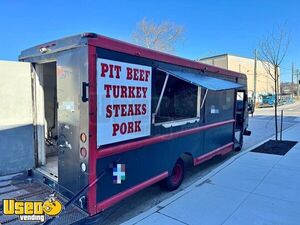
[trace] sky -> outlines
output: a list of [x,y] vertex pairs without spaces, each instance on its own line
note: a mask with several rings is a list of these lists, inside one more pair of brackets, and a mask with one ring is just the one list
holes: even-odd
[[0,60],[17,60],[21,50],[46,42],[67,36],[85,32],[92,32],[129,42],[132,41],[132,33],[141,19],[146,18],[157,23],[167,20],[183,26],[185,30],[184,40],[177,45],[175,55],[191,59],[196,59],[226,53],[248,57],[253,57],[254,49],[258,47],[258,43],[276,27],[285,24],[286,31],[290,33],[291,39],[287,55],[281,67],[282,81],[291,81],[291,71],[292,63],[300,70],[300,3],[295,0],[276,1],[264,0],[223,0],[218,1],[176,0],[154,0],[148,1],[136,0],[126,1],[116,0],[96,1],[86,0],[82,1],[56,0],[49,1],[33,0],[22,1],[10,0],[0,0]]

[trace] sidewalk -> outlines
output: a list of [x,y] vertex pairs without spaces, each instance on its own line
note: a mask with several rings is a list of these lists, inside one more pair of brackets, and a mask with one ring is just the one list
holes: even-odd
[[198,224],[211,225],[228,224],[245,225],[249,224],[287,225],[291,224],[300,225],[300,125],[299,123],[294,126],[286,130],[283,135],[283,140],[299,141],[285,156],[250,152],[250,149],[237,155],[189,187],[170,198],[160,203],[151,209],[128,221],[124,225],[134,224],[143,225],[163,225]]

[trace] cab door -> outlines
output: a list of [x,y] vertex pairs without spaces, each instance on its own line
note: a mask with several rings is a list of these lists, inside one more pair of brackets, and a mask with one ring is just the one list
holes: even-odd
[[235,128],[235,149],[237,150],[241,150],[243,145],[243,135],[244,133],[246,120],[247,118],[245,114],[246,109],[247,97],[246,93],[242,90],[238,90],[236,93],[236,108],[235,121],[236,119]]

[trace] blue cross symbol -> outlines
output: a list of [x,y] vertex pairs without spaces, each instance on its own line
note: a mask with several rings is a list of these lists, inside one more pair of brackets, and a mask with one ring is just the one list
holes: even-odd
[[124,181],[125,179],[126,174],[125,173],[125,164],[117,164],[117,166],[113,168],[113,183],[117,184],[121,184],[122,180]]

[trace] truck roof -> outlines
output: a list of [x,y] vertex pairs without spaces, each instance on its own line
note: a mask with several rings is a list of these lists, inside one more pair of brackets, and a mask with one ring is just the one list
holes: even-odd
[[[86,45],[90,45],[128,54],[146,58],[181,66],[196,69],[205,72],[236,77],[242,78],[246,79],[246,75],[241,73],[236,72],[192,60],[180,57],[166,53],[150,49],[129,43],[97,34],[93,33],[84,33],[72,36],[48,42],[22,51],[19,57],[19,60],[22,61],[28,58],[36,57],[70,49]],[[50,49],[50,52],[43,52],[44,49]]]

